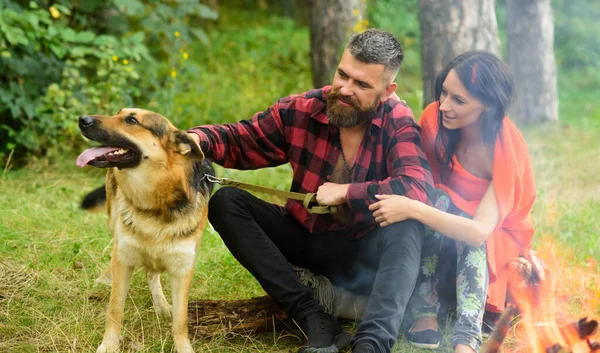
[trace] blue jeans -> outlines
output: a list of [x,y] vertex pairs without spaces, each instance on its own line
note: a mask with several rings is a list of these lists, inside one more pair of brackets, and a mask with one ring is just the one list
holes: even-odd
[[400,222],[383,228],[378,228],[358,240],[345,232],[311,233],[282,208],[259,199],[244,190],[224,186],[215,193],[209,202],[209,220],[235,258],[256,278],[263,288],[290,317],[300,323],[309,313],[324,310],[313,297],[312,289],[301,284],[291,264],[309,269],[315,273],[325,275],[334,285],[342,287],[354,293],[370,296],[365,314],[352,341],[353,346],[364,340],[368,340],[377,347],[379,351],[389,353],[396,340],[404,314],[418,276],[424,232],[423,225],[415,221]]

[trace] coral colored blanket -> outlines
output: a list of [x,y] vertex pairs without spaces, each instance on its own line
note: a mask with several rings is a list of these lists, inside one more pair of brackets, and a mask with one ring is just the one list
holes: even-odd
[[[509,119],[505,117],[495,145],[492,177],[500,214],[499,225],[486,241],[490,279],[486,309],[498,312],[504,310],[507,289],[508,271],[508,265],[520,255],[528,255],[534,233],[530,212],[535,199],[536,193],[530,155],[523,137],[517,128]],[[472,216],[481,199],[466,201],[463,193],[457,192],[441,182],[440,166],[435,156],[434,149],[435,140],[438,129],[438,104],[435,102],[426,107],[419,122],[422,128],[423,148],[430,162],[436,186],[449,194],[452,201],[459,209]],[[454,169],[461,168],[460,164],[455,163]]]

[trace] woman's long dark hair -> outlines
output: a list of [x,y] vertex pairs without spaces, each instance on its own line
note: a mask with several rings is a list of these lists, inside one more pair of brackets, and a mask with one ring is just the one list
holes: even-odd
[[[482,51],[471,51],[460,55],[452,61],[438,74],[435,84],[435,96],[439,108],[443,84],[449,72],[454,69],[460,80],[470,94],[481,102],[486,108],[482,116],[481,132],[484,144],[488,146],[494,143],[501,128],[504,117],[512,101],[514,84],[512,74],[508,66],[496,56],[488,52]],[[438,108],[438,122],[439,128],[435,142],[435,155],[441,166],[441,180],[452,172],[454,166],[453,158],[460,134],[459,130],[448,130],[443,125],[443,117],[441,112]]]

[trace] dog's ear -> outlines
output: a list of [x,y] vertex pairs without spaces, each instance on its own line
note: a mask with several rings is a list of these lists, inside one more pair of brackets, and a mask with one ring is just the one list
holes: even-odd
[[175,151],[190,158],[198,161],[202,161],[205,157],[202,151],[193,139],[188,136],[187,132],[181,130],[177,130],[170,133],[170,143]]

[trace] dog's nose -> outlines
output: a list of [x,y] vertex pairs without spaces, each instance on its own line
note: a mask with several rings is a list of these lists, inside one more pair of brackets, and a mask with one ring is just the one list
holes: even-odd
[[80,116],[79,119],[79,123],[80,127],[87,127],[91,126],[94,122],[94,120],[92,117],[88,116]]

